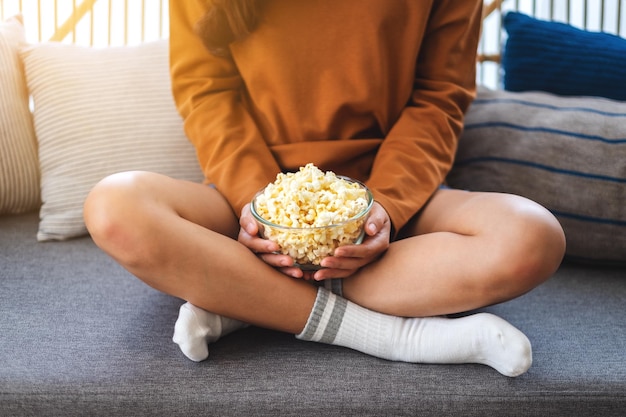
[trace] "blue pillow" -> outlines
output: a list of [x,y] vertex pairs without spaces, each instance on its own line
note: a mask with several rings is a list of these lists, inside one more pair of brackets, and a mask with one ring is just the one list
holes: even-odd
[[596,96],[626,101],[626,39],[606,33],[585,31],[566,24],[539,20],[517,12],[508,12],[503,19],[503,26],[508,36],[503,52],[502,65],[504,72],[504,89],[511,91],[542,91],[565,96]]

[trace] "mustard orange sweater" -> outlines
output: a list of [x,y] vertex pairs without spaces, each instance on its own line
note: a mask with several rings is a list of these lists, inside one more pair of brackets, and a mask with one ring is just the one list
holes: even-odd
[[463,115],[475,93],[475,59],[480,27],[482,0],[266,0],[259,27],[244,40],[231,44],[231,58],[210,55],[192,29],[207,8],[207,0],[171,0],[170,5],[170,55],[173,95],[184,121],[185,131],[197,150],[199,161],[207,178],[227,199],[237,215],[258,190],[274,180],[279,171],[296,170],[310,161],[321,168],[365,181],[388,213],[396,230],[402,227],[425,203],[443,181],[452,164],[462,126]]

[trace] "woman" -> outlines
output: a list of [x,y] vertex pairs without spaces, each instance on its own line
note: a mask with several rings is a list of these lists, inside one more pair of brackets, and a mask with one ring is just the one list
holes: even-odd
[[[247,323],[296,334],[299,339],[337,344],[390,360],[425,363],[483,363],[510,377],[526,372],[531,363],[530,341],[518,330],[497,316],[483,313],[456,319],[437,317],[505,301],[525,293],[551,276],[562,259],[565,243],[561,227],[549,212],[531,201],[512,195],[467,192],[441,187],[453,161],[464,115],[475,93],[475,57],[480,27],[482,1],[429,0],[373,1],[290,0],[193,0],[170,2],[171,33],[170,56],[174,97],[210,187],[143,172],[120,173],[105,179],[94,188],[85,203],[85,221],[96,243],[127,269],[154,288],[185,300],[173,336],[187,357],[200,361],[208,356],[207,343]],[[376,201],[366,225],[367,237],[360,246],[344,246],[321,263],[326,268],[306,276],[288,256],[274,254],[276,245],[260,238],[248,206],[254,194],[283,171],[293,171],[307,163],[364,181],[371,188]]]

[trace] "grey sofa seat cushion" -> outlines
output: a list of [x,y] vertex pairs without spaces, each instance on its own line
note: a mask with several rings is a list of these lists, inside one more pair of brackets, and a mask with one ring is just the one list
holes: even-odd
[[483,365],[416,365],[379,360],[347,349],[299,341],[294,336],[252,327],[229,335],[211,346],[209,360],[196,364],[184,358],[170,338],[181,301],[162,294],[144,285],[101,252],[89,238],[53,243],[36,243],[37,214],[0,218],[0,416],[33,415],[147,415],[284,416],[439,416],[443,415],[554,416],[620,416],[626,408],[626,271],[564,265],[552,280],[519,299],[486,309],[507,319],[526,333],[534,346],[534,364],[527,374],[512,380]]

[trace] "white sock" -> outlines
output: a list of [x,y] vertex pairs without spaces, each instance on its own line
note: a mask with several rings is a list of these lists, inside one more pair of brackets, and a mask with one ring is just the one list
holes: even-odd
[[524,334],[504,320],[494,315],[485,313],[454,319],[436,317],[418,318],[405,318],[386,315],[363,308],[320,287],[314,307],[303,331],[295,337],[299,339],[338,345],[354,349],[383,359],[416,363],[448,364],[477,363],[488,365],[504,375],[513,377],[524,373],[532,364],[532,355],[530,342]]
[[173,341],[178,344],[181,350],[185,356],[193,361],[199,362],[206,359],[209,355],[208,344],[216,341],[221,337],[234,331],[248,326],[247,324],[236,320],[220,316],[197,307],[188,302],[180,306],[179,316],[176,322],[173,337]]

